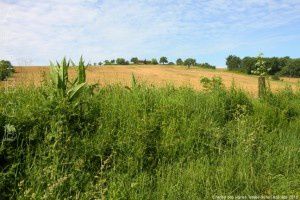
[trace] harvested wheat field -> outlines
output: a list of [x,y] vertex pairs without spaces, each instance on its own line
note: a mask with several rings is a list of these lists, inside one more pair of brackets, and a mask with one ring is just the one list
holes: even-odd
[[[133,66],[119,66],[114,66],[89,67],[87,70],[87,79],[89,83],[99,83],[100,85],[115,84],[130,85],[132,73],[134,74],[139,81],[148,84],[152,84],[158,86],[164,86],[168,84],[173,84],[178,87],[181,86],[190,86],[198,90],[201,89],[200,78],[202,77],[206,77],[210,78],[216,76],[221,77],[226,87],[230,87],[233,82],[238,87],[248,91],[251,95],[256,95],[257,91],[257,76],[247,75],[229,72],[222,69],[212,70],[195,68],[187,69],[186,67],[154,65],[150,66],[137,65]],[[49,67],[16,67],[16,73],[6,81],[1,83],[1,87],[12,87],[21,85],[24,86],[33,84],[37,86],[39,85],[46,79],[49,72]],[[281,81],[277,81],[269,80],[272,91],[283,89],[287,86],[294,88],[299,86],[300,79],[294,78],[282,78]],[[75,74],[75,70],[71,69],[71,76]]]

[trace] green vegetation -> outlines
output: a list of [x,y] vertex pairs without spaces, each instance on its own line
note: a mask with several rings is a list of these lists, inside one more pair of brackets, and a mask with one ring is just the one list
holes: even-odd
[[196,59],[191,58],[187,58],[184,62],[183,64],[189,68],[192,66],[195,66],[197,62],[196,63]]
[[164,57],[164,56],[160,58],[159,63],[164,65],[164,64],[168,63],[168,61],[167,57]]
[[85,67],[82,59],[78,66],[78,77],[74,80],[69,80],[67,70],[71,64],[64,59],[61,64],[54,65],[50,81],[38,88],[30,88],[0,89],[0,135],[1,139],[0,158],[0,199],[150,199],[211,199],[215,195],[251,195],[255,194],[268,195],[300,195],[300,91],[294,92],[290,89],[274,94],[268,93],[261,99],[250,98],[247,94],[233,86],[230,90],[225,90],[220,78],[201,78],[205,91],[196,91],[188,87],[176,88],[171,86],[163,88],[141,85],[132,75],[132,87],[124,87],[117,85],[112,85],[102,88],[87,86],[85,82]]
[[234,55],[229,55],[226,59],[226,63],[228,70],[240,70],[241,68],[241,59],[238,57]]
[[14,68],[9,61],[3,60],[1,60],[0,63],[0,81],[2,81],[6,79],[8,77],[14,72]]
[[134,64],[138,64],[139,62],[138,58],[137,57],[133,57],[133,59],[132,57],[130,61]]
[[[289,57],[272,57],[270,58],[264,58],[265,63],[267,68],[269,69],[268,74],[273,75],[278,75],[292,77],[300,77],[300,60],[299,58],[295,59],[293,59]],[[230,70],[240,71],[249,74],[253,74],[252,72],[258,69],[256,65],[258,57],[245,57],[242,59],[236,56],[232,55],[231,55],[227,57],[226,61],[227,69]]]
[[176,65],[183,65],[183,60],[180,58],[179,57],[176,61]]
[[291,77],[300,77],[300,58],[296,59],[289,59],[286,64],[286,66],[284,66],[280,72],[280,75]]
[[266,80],[265,79],[271,69],[266,66],[266,63],[263,57],[263,55],[261,52],[257,58],[257,62],[255,64],[255,68],[251,73],[259,76],[258,81],[258,95],[260,98],[264,97],[267,91],[266,82]]
[[[119,65],[129,65],[129,62],[127,61],[123,58],[117,58],[116,60],[116,64]],[[115,64],[113,62],[110,63]]]
[[156,65],[158,64],[158,62],[156,58],[154,58],[151,60],[151,64]]
[[[127,65],[131,64],[138,65],[154,65],[161,64],[166,65],[164,64],[171,65],[175,65],[182,66],[180,65],[187,66],[189,69],[191,66],[204,68],[211,69],[216,69],[216,66],[211,65],[207,63],[197,63],[195,58],[188,58],[183,61],[181,58],[177,59],[175,63],[171,61],[169,62],[167,57],[162,57],[159,59],[159,63],[158,60],[155,58],[150,59],[152,60],[146,60],[148,59],[141,60],[137,57],[132,57],[130,60],[130,62],[123,58],[119,58],[115,60],[106,60],[104,61],[104,65]],[[98,65],[101,66],[103,62],[99,62]],[[97,63],[93,64],[96,65],[96,64]]]
[[198,67],[210,69],[216,69],[216,66],[212,65],[211,65],[208,63],[200,63],[198,64],[197,62],[196,67]]

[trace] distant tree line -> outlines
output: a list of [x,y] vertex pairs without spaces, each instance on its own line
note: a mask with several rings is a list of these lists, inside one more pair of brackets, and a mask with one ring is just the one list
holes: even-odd
[[0,63],[0,81],[4,80],[8,77],[14,72],[14,68],[10,62],[5,60],[1,60]]
[[192,58],[188,58],[184,60],[183,60],[180,58],[179,57],[176,61],[176,63],[172,62],[169,62],[168,58],[164,56],[159,59],[154,58],[150,60],[144,59],[139,59],[138,57],[134,57],[130,59],[130,61],[125,60],[127,59],[122,58],[118,58],[115,60],[105,60],[104,62],[94,63],[95,67],[97,65],[127,65],[131,64],[140,65],[156,65],[160,64],[165,65],[170,65],[187,66],[188,68],[193,67],[198,67],[205,68],[214,69],[217,67],[206,63],[197,63],[196,59]]
[[[292,59],[294,58],[286,57],[265,57],[267,58],[263,58],[265,62],[266,67],[268,70],[268,74],[271,75],[275,75],[293,77],[300,77],[300,58]],[[249,74],[256,74],[254,73],[257,69],[257,57],[247,57],[241,58],[237,56],[233,55],[231,55],[226,58],[226,61],[227,69],[233,71],[240,71]]]

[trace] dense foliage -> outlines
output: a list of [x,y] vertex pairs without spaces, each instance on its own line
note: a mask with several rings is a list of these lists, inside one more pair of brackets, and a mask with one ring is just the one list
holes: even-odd
[[196,63],[197,65],[196,59],[191,58],[187,58],[186,60],[185,58],[185,62],[184,60],[183,65],[190,67],[192,66],[196,66]]
[[14,72],[14,68],[9,61],[3,60],[1,60],[0,63],[0,81],[4,80]]
[[159,59],[159,63],[164,65],[164,64],[168,63],[168,61],[167,57],[164,56]]
[[139,63],[139,59],[137,57],[133,57],[133,59],[132,57],[130,61],[134,64],[138,64]]
[[[269,69],[268,74],[273,75],[277,74],[278,75],[288,76],[293,77],[300,77],[300,59],[294,59],[287,57],[273,57],[269,58],[264,58],[264,62],[265,62],[267,68]],[[226,62],[227,68],[230,70],[235,70],[243,72],[248,74],[252,74],[252,72],[257,70],[257,66],[255,65],[257,62],[258,57],[245,57],[242,59],[236,56],[232,55],[231,55],[227,57]]]
[[[121,65],[129,65],[129,62],[127,61],[123,58],[117,58],[116,60],[116,64]],[[113,64],[113,63],[112,62],[112,64]]]
[[154,58],[151,60],[151,64],[156,65],[158,64],[158,62],[156,58]]
[[198,64],[197,62],[196,66],[198,67],[210,69],[216,69],[216,66],[212,65],[211,65],[208,63],[200,63]]
[[180,58],[179,57],[176,61],[176,65],[183,65],[183,60]]
[[300,58],[296,59],[290,59],[287,61],[285,66],[284,66],[280,72],[281,75],[292,77],[300,77]]
[[241,69],[241,59],[238,57],[234,55],[229,55],[226,60],[226,63],[228,70],[237,70]]
[[[69,85],[63,68],[57,68],[60,75],[54,75],[52,80],[61,80],[38,88],[0,89],[0,136],[1,140],[0,157],[0,199],[156,199],[211,199],[215,195],[280,195],[285,194],[300,195],[300,94],[287,90],[274,94],[269,94],[260,100],[253,99],[243,92],[232,87],[229,91],[225,90],[220,79],[201,79],[205,90],[200,92],[189,88],[175,88],[171,86],[165,88],[147,87],[138,84],[133,76],[132,87],[108,86],[101,88],[81,90],[77,97],[70,100],[69,92],[57,92],[76,89],[84,79],[83,69],[78,71],[79,81]],[[65,66],[69,64],[65,61],[60,66]],[[61,93],[67,96],[56,95]]]

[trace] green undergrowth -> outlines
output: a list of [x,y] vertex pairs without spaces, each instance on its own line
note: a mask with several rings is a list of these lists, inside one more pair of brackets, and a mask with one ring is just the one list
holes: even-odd
[[131,88],[113,85],[102,88],[85,89],[73,102],[53,94],[53,89],[46,85],[39,88],[18,88],[0,91],[0,137],[1,141],[0,156],[0,199],[210,199],[217,195],[300,195],[300,94],[289,90],[267,95],[262,99],[251,98],[243,91],[233,88],[226,90],[221,87],[209,88],[204,91],[196,91],[188,87],[176,88],[171,86],[160,88],[138,85],[135,80]]

